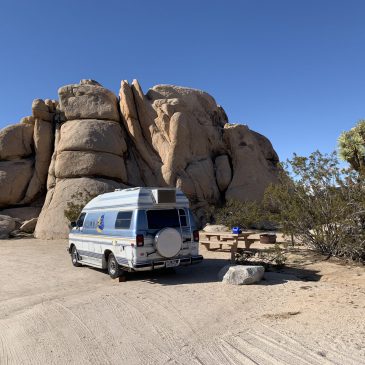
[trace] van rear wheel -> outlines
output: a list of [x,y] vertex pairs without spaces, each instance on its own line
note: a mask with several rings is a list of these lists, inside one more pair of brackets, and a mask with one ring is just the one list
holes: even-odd
[[115,257],[111,252],[108,257],[108,266],[107,264],[108,273],[112,279],[115,279],[122,275],[122,271],[118,263],[115,258]]
[[77,250],[75,246],[72,246],[71,255],[72,262],[73,266],[77,267],[81,267],[83,265],[78,262],[79,258]]

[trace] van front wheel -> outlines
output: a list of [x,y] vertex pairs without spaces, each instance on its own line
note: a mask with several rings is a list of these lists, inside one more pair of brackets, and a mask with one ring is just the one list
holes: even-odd
[[119,277],[122,273],[117,261],[116,261],[115,257],[111,252],[108,257],[108,264],[107,269],[108,267],[108,273],[112,279],[115,279]]

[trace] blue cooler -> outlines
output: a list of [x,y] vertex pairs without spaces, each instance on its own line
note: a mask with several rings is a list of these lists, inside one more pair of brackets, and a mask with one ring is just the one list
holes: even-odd
[[240,227],[233,227],[232,230],[233,235],[234,234],[238,234],[242,233],[242,231]]

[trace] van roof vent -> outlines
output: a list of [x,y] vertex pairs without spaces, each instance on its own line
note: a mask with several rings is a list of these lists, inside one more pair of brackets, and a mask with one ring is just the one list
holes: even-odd
[[176,202],[176,190],[174,189],[153,189],[152,191],[153,197],[155,201],[156,204],[175,204]]

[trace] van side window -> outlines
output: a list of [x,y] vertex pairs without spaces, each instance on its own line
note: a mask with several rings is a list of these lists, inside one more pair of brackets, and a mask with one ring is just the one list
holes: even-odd
[[79,217],[76,222],[76,226],[81,228],[83,225],[86,214],[87,213],[81,213]]
[[179,213],[181,225],[182,226],[184,227],[187,226],[187,220],[186,213],[184,209],[179,209]]
[[118,213],[115,224],[115,228],[118,229],[129,229],[130,227],[132,215],[132,211],[125,211],[121,212],[118,212]]

